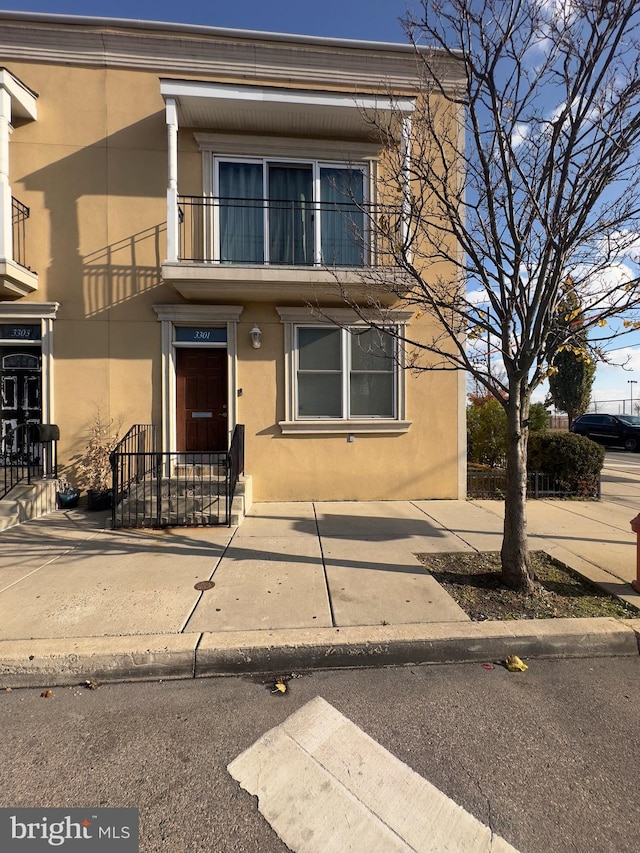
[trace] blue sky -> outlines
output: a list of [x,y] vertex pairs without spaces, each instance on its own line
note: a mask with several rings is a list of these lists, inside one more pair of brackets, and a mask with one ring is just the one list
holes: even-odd
[[[230,28],[379,41],[407,42],[400,20],[407,8],[418,6],[410,0],[324,0],[312,3],[306,0],[244,0],[236,3],[218,0],[172,3],[161,0],[105,0],[101,2],[86,0],[58,0],[51,2],[24,2],[2,3],[3,9],[8,10],[163,21]],[[598,410],[616,412],[630,409],[630,393],[633,388],[634,403],[640,399],[640,380],[637,385],[629,385],[629,380],[640,379],[640,347],[636,346],[638,336],[626,336],[620,340],[620,349],[611,356],[617,362],[629,361],[626,370],[619,366],[598,365],[592,398],[599,401]],[[545,390],[541,389],[533,399],[544,399]]]
[[381,41],[407,42],[398,20],[408,4],[401,0],[323,0],[319,3],[308,0],[243,0],[236,2],[229,0],[183,0],[179,3],[145,0],[115,0],[100,2],[65,0],[54,2],[39,2],[27,2],[2,3],[2,9],[9,10],[127,18],[185,23],[222,27]]

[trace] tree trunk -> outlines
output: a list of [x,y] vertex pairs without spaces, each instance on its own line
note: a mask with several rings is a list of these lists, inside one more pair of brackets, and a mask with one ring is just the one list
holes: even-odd
[[510,389],[510,398],[507,410],[507,466],[503,544],[501,550],[502,577],[505,584],[515,589],[532,592],[534,586],[531,572],[527,533],[526,508],[527,492],[527,454],[529,399],[522,392],[520,387],[517,385]]

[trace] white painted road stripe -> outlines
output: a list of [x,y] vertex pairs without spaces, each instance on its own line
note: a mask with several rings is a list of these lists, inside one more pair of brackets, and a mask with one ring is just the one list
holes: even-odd
[[229,774],[249,793],[258,797],[258,809],[293,853],[458,853],[518,853],[513,847],[389,752],[319,696],[271,730],[228,765]]

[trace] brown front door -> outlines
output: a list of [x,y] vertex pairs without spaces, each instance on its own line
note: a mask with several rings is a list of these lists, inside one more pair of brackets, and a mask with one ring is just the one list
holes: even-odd
[[177,450],[202,452],[228,450],[227,378],[227,353],[225,349],[187,348],[178,348],[176,352],[177,406]]

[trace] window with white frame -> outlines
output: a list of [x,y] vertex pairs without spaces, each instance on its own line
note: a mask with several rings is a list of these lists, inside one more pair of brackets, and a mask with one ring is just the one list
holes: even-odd
[[405,358],[401,341],[406,335],[406,326],[413,315],[412,311],[404,309],[386,309],[383,318],[378,311],[372,319],[377,327],[372,327],[354,310],[346,308],[327,308],[328,316],[319,318],[308,309],[289,307],[276,307],[284,328],[285,370],[284,399],[284,419],[278,422],[284,434],[319,434],[360,433],[397,434],[407,432],[412,424],[406,419]]
[[214,157],[214,194],[216,198],[214,230],[214,258],[222,263],[293,265],[299,266],[320,265],[343,267],[361,267],[369,263],[365,209],[367,200],[368,168],[365,164],[350,164],[305,160]]
[[388,333],[368,328],[325,326],[297,326],[295,330],[296,340],[296,415],[297,419],[312,418],[357,419],[362,418],[394,418],[396,414],[395,371],[395,342],[392,328]]

